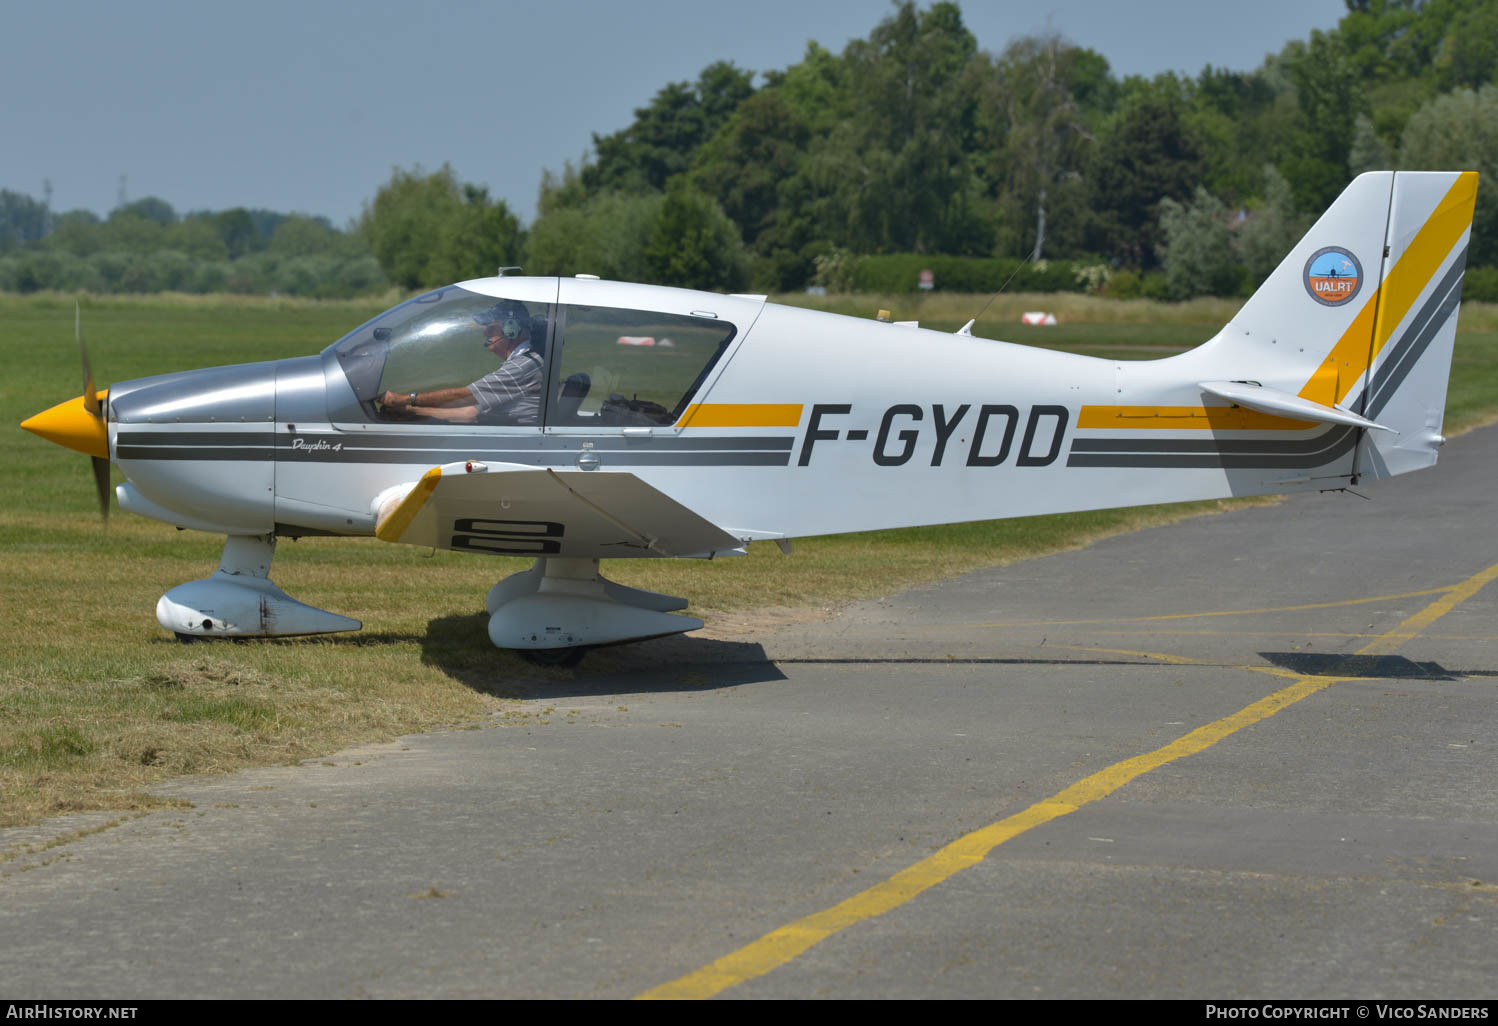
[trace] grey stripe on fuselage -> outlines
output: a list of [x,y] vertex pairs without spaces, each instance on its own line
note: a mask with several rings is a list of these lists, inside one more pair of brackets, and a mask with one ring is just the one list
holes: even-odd
[[1188,454],[1219,453],[1227,454],[1296,455],[1318,452],[1324,449],[1330,431],[1324,430],[1314,436],[1288,440],[1276,439],[1158,439],[1090,438],[1074,440],[1071,453],[1163,453]]
[[329,432],[273,433],[193,430],[191,425],[175,425],[159,431],[121,431],[116,440],[116,458],[128,460],[275,460],[285,462],[433,465],[475,459],[542,466],[574,465],[585,444],[610,466],[788,466],[793,439],[789,437],[630,438],[617,436],[537,435],[530,439],[484,434]]
[[1356,428],[1337,427],[1305,441],[1315,444],[1315,448],[1299,451],[1281,449],[1270,451],[1225,451],[1214,442],[1210,451],[1181,452],[1181,443],[1175,443],[1171,451],[1155,451],[1145,447],[1142,440],[1135,442],[1133,449],[1118,452],[1070,453],[1067,467],[1112,467],[1222,469],[1301,469],[1322,466],[1350,452],[1356,439]]

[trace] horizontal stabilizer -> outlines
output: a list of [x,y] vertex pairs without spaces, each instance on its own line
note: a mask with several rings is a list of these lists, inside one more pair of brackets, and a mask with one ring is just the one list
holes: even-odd
[[1198,387],[1203,391],[1256,411],[1268,414],[1290,417],[1295,419],[1352,426],[1373,430],[1390,431],[1394,430],[1358,415],[1253,382],[1239,381],[1214,381],[1200,383]]
[[383,540],[430,547],[507,555],[594,558],[654,555],[685,556],[739,548],[742,542],[632,474],[489,466],[472,461],[431,468],[417,483],[389,490],[376,499],[377,536]]

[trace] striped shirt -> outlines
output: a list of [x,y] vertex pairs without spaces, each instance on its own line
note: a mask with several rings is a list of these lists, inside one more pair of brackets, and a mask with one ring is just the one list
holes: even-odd
[[540,419],[540,401],[545,375],[542,359],[527,342],[515,349],[501,367],[468,386],[478,408],[478,422],[486,424],[538,424]]

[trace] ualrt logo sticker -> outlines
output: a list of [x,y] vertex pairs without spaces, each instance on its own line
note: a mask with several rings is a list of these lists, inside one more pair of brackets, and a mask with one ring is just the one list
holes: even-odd
[[1344,305],[1356,296],[1360,290],[1363,278],[1363,271],[1357,258],[1347,249],[1335,246],[1322,248],[1312,255],[1305,265],[1303,279],[1307,290],[1311,297],[1321,304],[1334,307]]

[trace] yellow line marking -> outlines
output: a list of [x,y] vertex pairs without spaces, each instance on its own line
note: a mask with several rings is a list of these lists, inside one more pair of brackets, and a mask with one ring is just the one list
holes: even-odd
[[1365,604],[1438,594],[1449,592],[1462,585],[1453,585],[1408,592],[1329,602],[1257,609],[1198,612],[1136,617],[1071,620],[994,622],[967,626],[963,629],[1009,627],[1089,625],[1117,623],[1151,622],[1208,617],[1217,617],[1302,611]]
[[376,536],[383,541],[398,542],[427,501],[441,480],[441,466],[428,470],[396,508],[380,521],[376,528]]
[[[1320,679],[1321,675],[1305,674],[1289,669],[1258,664],[1220,664],[1190,657],[1144,651],[1104,648],[1088,646],[1069,646],[1060,645],[1047,647],[1108,654],[1127,655],[1163,661],[1170,664],[1183,665],[1213,666],[1222,669],[1252,671],[1294,680],[1315,678]],[[1379,678],[1336,676],[1337,681],[1371,680]]]
[[1391,631],[1384,633],[1359,650],[1358,654],[1389,655],[1405,641],[1410,640],[1431,624],[1474,595],[1483,587],[1498,577],[1498,563],[1447,590],[1448,594],[1407,619]]
[[[1367,631],[1355,632],[1242,631],[1186,630],[1151,630],[1143,631],[1099,630],[1094,634],[1121,638],[1154,637],[1292,638],[1364,639],[1381,636]],[[1429,640],[1452,641],[1498,642],[1498,635],[1478,635],[1422,633],[1421,636]],[[1048,641],[1043,647],[1066,647]]]
[[1105,654],[1126,655],[1157,660],[1173,664],[1204,665],[1214,665],[1210,661],[1198,659],[1191,657],[1154,652],[1084,646],[1066,645],[1052,645],[1047,647],[1062,650],[1087,651]]
[[[777,929],[702,968],[638,995],[639,999],[705,999],[784,965],[820,942],[849,927],[902,906],[930,888],[983,861],[993,849],[1011,839],[1108,796],[1145,773],[1199,753],[1240,730],[1253,725],[1340,681],[1366,678],[1294,675],[1289,671],[1266,667],[1258,669],[1276,676],[1291,676],[1293,683],[1229,715],[1198,728],[1156,750],[1114,764],[1017,813],[954,840],[930,856],[830,908],[812,914]],[[1498,577],[1497,563],[1447,590],[1448,594],[1357,651],[1356,655],[1387,654]]]
[[803,408],[803,404],[692,404],[679,421],[677,427],[786,427],[793,428],[799,425]]
[[1213,431],[1224,430],[1305,430],[1318,426],[1312,422],[1286,418],[1234,406],[1125,406],[1083,405],[1079,412],[1076,427],[1082,429],[1181,430]]
[[1102,635],[1122,637],[1157,637],[1161,636],[1184,637],[1239,637],[1256,638],[1271,637],[1356,639],[1377,636],[1366,631],[1332,632],[1319,632],[1255,630],[1241,630],[1237,631],[1205,629],[1197,630],[1163,629],[1146,629],[1142,630],[1101,630],[1094,633]]

